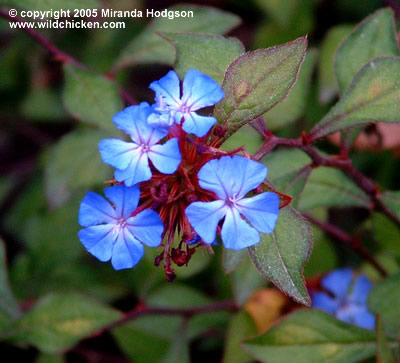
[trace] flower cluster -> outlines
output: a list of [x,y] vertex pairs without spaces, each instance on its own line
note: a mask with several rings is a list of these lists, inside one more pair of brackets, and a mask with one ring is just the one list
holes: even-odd
[[[172,280],[175,276],[170,262],[180,266],[187,264],[197,247],[214,244],[218,233],[226,248],[241,249],[260,242],[259,232],[272,233],[278,217],[279,199],[277,194],[269,191],[264,182],[268,169],[263,165],[237,153],[243,151],[242,147],[227,153],[219,149],[225,133],[224,127],[215,125],[217,120],[213,117],[196,114],[199,109],[215,105],[225,96],[222,88],[212,79],[196,70],[188,70],[181,86],[177,74],[172,71],[159,80],[151,83],[150,87],[155,93],[155,105],[145,103],[128,107],[113,117],[113,123],[130,137],[130,142],[112,138],[103,140],[99,143],[99,150],[103,161],[115,168],[113,186],[105,189],[105,195],[111,203],[96,193],[88,192],[80,207],[79,222],[84,228],[79,233],[80,240],[89,252],[102,261],[111,260],[114,269],[131,268],[143,257],[144,245],[152,247],[162,246],[163,250],[154,262],[157,266],[163,259],[167,279]],[[179,243],[175,241],[176,235],[180,236]]]
[[355,276],[354,272],[349,268],[343,268],[331,272],[324,277],[321,281],[322,286],[327,292],[317,292],[312,295],[312,306],[318,308],[336,316],[339,320],[369,329],[373,329],[375,325],[375,317],[368,311],[367,304],[367,300],[372,284],[366,276],[362,275]]

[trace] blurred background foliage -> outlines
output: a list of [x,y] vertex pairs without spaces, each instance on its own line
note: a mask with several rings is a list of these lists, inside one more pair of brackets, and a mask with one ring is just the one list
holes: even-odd
[[[111,116],[125,105],[119,96],[120,86],[135,100],[152,102],[153,94],[147,87],[150,82],[161,77],[172,66],[175,51],[168,42],[154,35],[154,31],[199,32],[226,34],[238,38],[248,50],[267,47],[290,41],[305,34],[309,34],[309,49],[298,80],[285,102],[267,113],[268,127],[281,136],[296,137],[320,120],[338,98],[339,89],[333,69],[333,58],[340,43],[362,19],[386,4],[379,0],[348,1],[308,0],[209,0],[190,3],[214,7],[191,20],[156,20],[150,26],[148,18],[112,19],[125,22],[126,29],[64,30],[45,29],[39,31],[65,52],[86,65],[91,72],[60,63],[22,31],[10,30],[7,19],[0,20],[0,235],[5,246],[0,281],[0,331],[3,337],[0,349],[23,361],[52,362],[74,361],[197,362],[204,361],[245,362],[252,359],[237,343],[244,338],[266,330],[279,316],[297,306],[276,290],[259,274],[247,258],[228,276],[222,268],[223,251],[218,246],[211,255],[207,250],[197,252],[188,267],[176,268],[177,282],[166,284],[162,268],[153,267],[157,251],[148,249],[142,261],[132,270],[115,272],[109,264],[102,264],[87,254],[77,238],[79,203],[88,189],[101,192],[104,180],[112,179],[112,170],[102,163],[97,148],[98,140],[117,133],[111,123]],[[387,217],[374,213],[370,216],[363,208],[368,204],[360,190],[336,170],[322,168],[314,171],[297,208],[310,211],[321,220],[329,220],[349,233],[361,236],[366,247],[375,254],[388,271],[397,272],[400,261],[400,232]],[[399,171],[400,131],[398,127],[388,132],[379,126],[367,128],[352,155],[353,164],[385,189],[400,190]],[[348,247],[333,243],[324,233],[314,227],[314,249],[305,269],[305,277],[311,280],[339,266],[350,265],[377,279],[378,275]],[[227,311],[212,312],[187,319],[181,316],[145,316],[100,335],[92,334],[138,304],[156,307],[192,307],[222,300],[235,300],[243,309],[233,315]],[[39,9],[108,7],[117,10],[176,7],[177,1],[113,0],[58,1],[0,0],[1,8]],[[275,186],[290,195],[285,177],[310,162],[302,151],[286,150],[270,154],[265,161]],[[245,145],[249,153],[256,152],[262,138],[249,126],[245,126],[224,144],[225,149]],[[333,139],[317,144],[323,151],[338,153],[337,140]],[[322,197],[315,201],[315,192]]]

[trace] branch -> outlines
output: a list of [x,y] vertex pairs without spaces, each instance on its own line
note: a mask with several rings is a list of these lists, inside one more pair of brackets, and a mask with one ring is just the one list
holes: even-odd
[[234,302],[227,300],[229,301],[224,301],[188,308],[158,308],[144,307],[146,308],[137,307],[127,313],[120,319],[107,325],[95,334],[101,334],[106,331],[107,331],[143,316],[150,315],[180,315],[185,318],[189,318],[195,315],[221,310],[238,311],[238,306]]
[[364,175],[353,166],[351,161],[346,155],[332,156],[327,157],[323,155],[315,148],[308,144],[305,137],[295,138],[297,139],[281,138],[270,133],[264,136],[266,140],[264,142],[256,153],[252,155],[252,159],[259,160],[262,158],[269,152],[278,146],[283,146],[300,149],[307,153],[312,160],[315,167],[320,166],[327,166],[343,170],[367,195],[372,203],[372,208],[384,214],[400,227],[400,218],[396,215],[379,199],[379,195],[377,187],[373,184],[371,180]]
[[[75,58],[61,50],[53,43],[48,39],[34,29],[25,26],[25,27],[18,28],[23,31],[40,44],[51,53],[56,61],[63,63],[67,63],[72,64],[78,67],[83,69],[88,70],[87,66],[79,61]],[[16,22],[27,25],[28,23],[22,19],[18,17],[11,17],[6,10],[0,9],[0,16],[13,22]],[[127,91],[118,86],[121,98],[130,105],[138,103],[129,95]]]
[[321,221],[310,215],[304,212],[303,216],[311,222],[317,226],[334,239],[348,245],[357,253],[375,267],[378,272],[384,277],[388,276],[387,272],[382,266],[368,251],[362,244],[360,239],[356,236],[351,236],[337,227],[331,224]]

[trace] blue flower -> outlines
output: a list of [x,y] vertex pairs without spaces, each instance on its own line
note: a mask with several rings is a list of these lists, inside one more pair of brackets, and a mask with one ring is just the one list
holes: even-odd
[[214,105],[220,101],[224,96],[224,92],[217,82],[208,76],[194,69],[190,69],[186,74],[183,81],[182,97],[181,95],[179,78],[175,72],[171,71],[165,76],[159,80],[151,83],[150,87],[156,94],[156,103],[155,110],[158,112],[151,115],[148,120],[150,125],[168,127],[175,123],[180,124],[183,117],[184,121],[182,128],[186,132],[201,137],[207,134],[208,132],[216,122],[216,118],[209,116],[203,116],[199,115],[195,112],[201,108]]
[[367,298],[372,285],[368,278],[364,275],[360,275],[355,278],[353,272],[350,268],[343,268],[331,272],[322,279],[321,284],[324,289],[331,294],[331,296],[324,292],[317,292],[312,295],[313,307],[318,308],[334,315],[340,320],[348,323],[352,323],[358,326],[369,329],[373,329],[375,325],[375,317],[367,310]]
[[[226,248],[241,249],[258,243],[260,239],[258,231],[265,233],[271,233],[275,226],[279,211],[279,198],[275,193],[265,192],[249,198],[243,198],[247,193],[261,184],[267,175],[267,168],[259,163],[237,155],[232,157],[227,156],[207,162],[198,172],[199,183],[202,188],[214,192],[220,199],[210,202],[194,202],[187,207],[185,212],[193,228],[206,243],[211,243],[215,240],[217,226],[220,220],[225,217],[221,233],[222,240]],[[252,224],[252,228],[242,217],[243,216]]]
[[156,144],[169,133],[164,129],[157,129],[147,124],[147,119],[154,110],[146,103],[142,103],[138,106],[130,106],[113,116],[113,121],[117,127],[127,133],[131,138],[133,142],[127,142],[117,139],[108,139],[102,140],[99,144],[99,151],[104,162],[116,168],[115,175],[116,180],[122,182],[129,186],[151,179],[152,175],[148,159],[150,159],[156,169],[165,174],[170,174],[174,173],[180,164],[181,158],[177,138],[170,139],[164,144]]
[[161,242],[161,238],[163,231],[163,224],[159,216],[155,211],[148,209],[143,210],[133,217],[130,215],[136,210],[139,200],[140,192],[138,187],[115,186],[105,189],[105,194],[111,203],[95,192],[88,192],[80,205],[79,222],[85,228],[80,230],[78,234],[82,243],[90,253],[103,262],[110,260],[116,270],[133,267],[142,258],[144,251],[144,244],[151,247],[158,246]]

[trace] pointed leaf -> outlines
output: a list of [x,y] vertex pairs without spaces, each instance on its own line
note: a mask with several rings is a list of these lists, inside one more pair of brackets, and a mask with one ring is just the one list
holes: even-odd
[[143,32],[129,43],[118,58],[113,70],[117,70],[132,65],[144,63],[163,63],[172,65],[174,60],[174,48],[169,42],[156,34],[158,32],[202,33],[217,34],[222,34],[228,32],[239,24],[240,20],[236,15],[223,11],[209,7],[190,5],[178,5],[167,8],[167,11],[179,12],[186,11],[186,12],[193,11],[193,17],[177,17],[173,19],[162,17],[157,18],[147,26]]
[[298,78],[292,89],[290,91],[286,99],[265,113],[264,118],[266,119],[267,125],[270,130],[276,130],[285,126],[290,123],[294,122],[302,116],[305,109],[309,88],[317,54],[315,48],[308,51],[299,73]]
[[395,27],[393,11],[388,8],[379,10],[361,22],[340,46],[335,56],[335,70],[341,93],[345,91],[352,81],[354,77],[363,66],[374,58],[380,56],[396,56],[400,55],[396,39]]
[[302,304],[310,305],[311,301],[304,283],[303,272],[305,262],[308,260],[312,245],[312,236],[311,229],[307,222],[292,208],[289,206],[280,210],[280,212],[274,232],[270,234],[261,234],[261,241],[256,245],[249,248],[250,257],[257,268],[264,276],[270,280],[283,292]]
[[278,103],[285,99],[296,80],[301,65],[304,59],[307,42],[307,38],[299,38],[295,41],[278,46],[246,53],[240,56],[228,67],[223,84],[225,95],[224,99],[216,105],[214,115],[221,124],[226,124],[228,130],[226,138],[242,126],[261,115]]
[[121,314],[117,311],[96,301],[77,294],[69,293],[60,293],[48,295],[37,302],[34,307],[22,316],[11,332],[12,339],[33,344],[37,348],[46,353],[56,353],[61,352],[72,347],[83,338],[88,336],[112,322],[120,318]]
[[75,118],[82,122],[105,129],[111,130],[115,132],[115,127],[112,122],[112,116],[123,108],[123,107],[116,84],[100,75],[79,68],[69,64],[64,65],[65,85],[63,92],[63,102],[68,112]]
[[400,272],[387,278],[375,286],[372,289],[368,297],[368,306],[370,311],[381,316],[382,322],[387,333],[394,336],[400,337],[400,318],[399,320],[400,312]]
[[335,132],[371,122],[381,121],[386,122],[400,122],[400,57],[382,57],[375,58],[361,69],[343,95],[342,99],[335,105],[321,121],[314,126],[309,135],[311,140],[315,140]]
[[219,35],[178,33],[159,33],[165,38],[171,41],[175,48],[176,52],[176,58],[174,68],[182,80],[189,69],[196,69],[201,72],[208,75],[221,85],[226,71],[232,61],[244,52],[244,47],[237,39],[224,37]]
[[385,192],[384,192],[379,195],[379,199],[399,218],[400,218],[400,191],[387,191]]
[[322,362],[337,363],[359,362],[374,355],[376,350],[375,335],[373,331],[363,329],[342,322],[327,313],[317,310],[303,310],[291,314],[264,334],[243,343],[245,349],[257,359],[269,363],[293,361],[293,356],[297,362],[318,363]]

